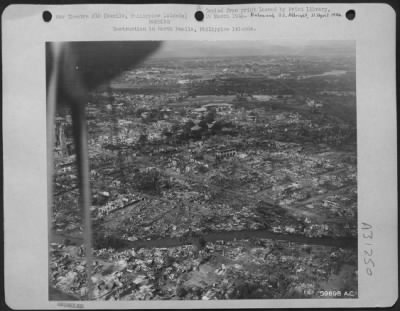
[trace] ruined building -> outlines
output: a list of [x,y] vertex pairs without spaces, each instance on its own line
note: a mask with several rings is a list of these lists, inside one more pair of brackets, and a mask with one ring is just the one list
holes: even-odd
[[236,156],[237,152],[235,149],[226,149],[224,150],[220,150],[216,152],[215,157],[216,155],[216,160],[218,161],[226,159],[228,159],[232,158]]
[[74,151],[73,146],[70,135],[69,130],[70,125],[65,118],[61,117],[56,117],[55,136],[54,145],[55,149],[54,147],[55,156],[58,157],[62,157],[71,155]]

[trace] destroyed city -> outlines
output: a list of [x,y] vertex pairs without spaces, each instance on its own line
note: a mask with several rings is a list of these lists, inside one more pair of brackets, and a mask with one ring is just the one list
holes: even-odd
[[71,111],[66,107],[58,109],[54,123],[54,157],[53,196],[49,246],[50,300],[57,300],[59,294],[74,300],[86,300],[89,293],[94,300],[186,300],[328,298],[358,298],[357,260],[357,142],[355,45],[353,41],[314,41],[294,44],[245,42],[167,42],[139,64],[90,91],[86,105],[87,143],[89,158],[90,203],[92,252],[90,281],[87,275],[84,235],[84,222],[80,206],[79,177]]

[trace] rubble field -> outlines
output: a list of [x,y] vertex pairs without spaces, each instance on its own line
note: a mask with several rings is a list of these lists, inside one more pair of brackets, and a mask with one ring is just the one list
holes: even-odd
[[[172,62],[149,61],[140,68],[124,74],[112,81],[107,89],[101,87],[91,93],[87,110],[93,240],[94,263],[92,279],[95,299],[106,300],[286,298],[321,298],[324,291],[336,292],[336,298],[357,298],[357,157],[355,103],[355,61],[351,58],[265,58],[253,57],[254,68],[239,58],[206,62],[196,59]],[[55,171],[51,255],[51,286],[78,299],[86,299],[88,295],[77,172],[68,111],[61,113],[56,122]],[[278,62],[288,74],[275,73]]]
[[[92,278],[95,288],[94,297],[101,300],[115,300],[182,299],[207,299],[298,298],[318,297],[319,291],[328,287],[333,290],[350,291],[356,286],[357,276],[354,270],[357,263],[353,251],[335,247],[315,246],[263,239],[252,239],[227,242],[219,241],[208,243],[199,251],[194,245],[184,245],[170,248],[132,249],[118,252],[112,249],[100,249],[95,251],[94,270]],[[56,288],[73,295],[78,299],[84,298],[87,293],[85,270],[86,263],[80,246],[70,246],[54,243],[51,250],[52,262],[52,279]]]

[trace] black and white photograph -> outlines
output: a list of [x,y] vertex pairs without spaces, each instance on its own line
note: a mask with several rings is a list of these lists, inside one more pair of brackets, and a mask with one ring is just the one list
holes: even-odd
[[61,4],[10,4],[2,10],[2,94],[4,305],[13,310],[95,309],[228,309],[355,308],[392,307],[398,299],[398,207],[396,45],[396,10],[384,3],[345,3],[161,4]]
[[47,129],[51,171],[49,209],[49,301],[94,300],[117,301],[151,300],[310,299],[358,299],[358,186],[356,66],[356,40],[301,40],[191,41],[118,41],[46,42],[47,109],[49,125]]

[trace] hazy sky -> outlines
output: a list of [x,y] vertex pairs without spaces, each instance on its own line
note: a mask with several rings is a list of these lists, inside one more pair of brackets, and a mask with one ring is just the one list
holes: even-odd
[[269,55],[280,55],[284,54],[291,55],[319,55],[323,54],[336,55],[355,55],[355,41],[335,41],[330,41],[250,41],[169,41],[163,42],[162,47],[152,56],[157,58],[170,57],[200,57],[223,56],[246,56]]

